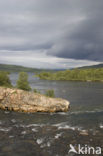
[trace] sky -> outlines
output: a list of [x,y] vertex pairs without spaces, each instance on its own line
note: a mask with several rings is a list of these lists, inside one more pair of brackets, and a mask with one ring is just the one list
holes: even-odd
[[75,67],[91,65],[97,64],[103,62],[103,0],[4,0],[0,0],[0,63],[5,64],[12,64],[21,65],[25,66],[38,68],[61,69],[66,69]]

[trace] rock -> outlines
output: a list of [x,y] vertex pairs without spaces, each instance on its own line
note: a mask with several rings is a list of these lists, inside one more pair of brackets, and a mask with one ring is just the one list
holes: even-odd
[[69,107],[69,102],[66,100],[59,98],[53,98],[47,97],[44,95],[43,95],[36,93],[24,91],[19,89],[15,89],[0,87],[0,108],[6,110],[11,110],[23,112],[55,112],[64,111],[68,111]]

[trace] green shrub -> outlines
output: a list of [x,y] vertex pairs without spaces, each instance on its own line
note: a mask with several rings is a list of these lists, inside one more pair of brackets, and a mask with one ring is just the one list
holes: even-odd
[[54,98],[52,97],[55,97],[54,90],[47,90],[45,93],[46,96]]
[[12,87],[11,82],[8,75],[10,73],[6,72],[0,71],[0,86],[11,87]]
[[31,89],[31,87],[29,85],[28,78],[28,74],[25,72],[20,72],[19,74],[19,78],[17,82],[17,88],[28,91],[32,90]]
[[36,89],[32,90],[35,92],[33,93],[39,93],[41,92]]

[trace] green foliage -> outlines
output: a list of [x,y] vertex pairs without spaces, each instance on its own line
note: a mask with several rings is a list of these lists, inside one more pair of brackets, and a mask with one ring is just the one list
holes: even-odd
[[[53,99],[55,97],[54,90],[46,90],[44,95],[48,97],[52,97]],[[32,90],[35,92],[33,93],[37,93],[41,94],[40,91],[39,91],[36,89]]]
[[40,77],[40,79],[51,80],[62,80],[77,81],[103,81],[103,68],[97,68],[81,69],[76,69],[78,68],[71,70],[60,71],[53,73],[47,72],[43,72],[39,74],[38,73],[38,77]]
[[32,90],[35,92],[33,93],[39,93],[40,95],[40,91],[39,91],[36,89]]
[[46,96],[54,98],[55,97],[54,90],[47,90],[45,93]]
[[8,75],[10,73],[6,72],[0,71],[0,86],[11,87],[12,87],[11,82]]
[[32,90],[31,89],[31,87],[29,85],[28,78],[28,74],[24,72],[20,72],[19,74],[19,78],[17,82],[17,88],[28,91]]
[[52,77],[52,73],[50,72],[43,72],[37,75],[38,76],[42,79],[42,78],[45,79],[50,79],[48,78]]

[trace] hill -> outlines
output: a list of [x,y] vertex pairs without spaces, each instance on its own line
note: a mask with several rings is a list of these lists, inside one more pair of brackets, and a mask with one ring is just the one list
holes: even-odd
[[103,68],[103,63],[101,64],[100,64],[89,66],[84,66],[79,68],[79,69],[83,69],[96,68]]
[[[4,71],[13,72],[23,72],[21,71],[26,72],[39,72],[43,71],[43,69],[39,69],[26,67],[22,66],[15,65],[1,64],[0,65],[0,71]],[[46,71],[48,71],[47,69]]]

